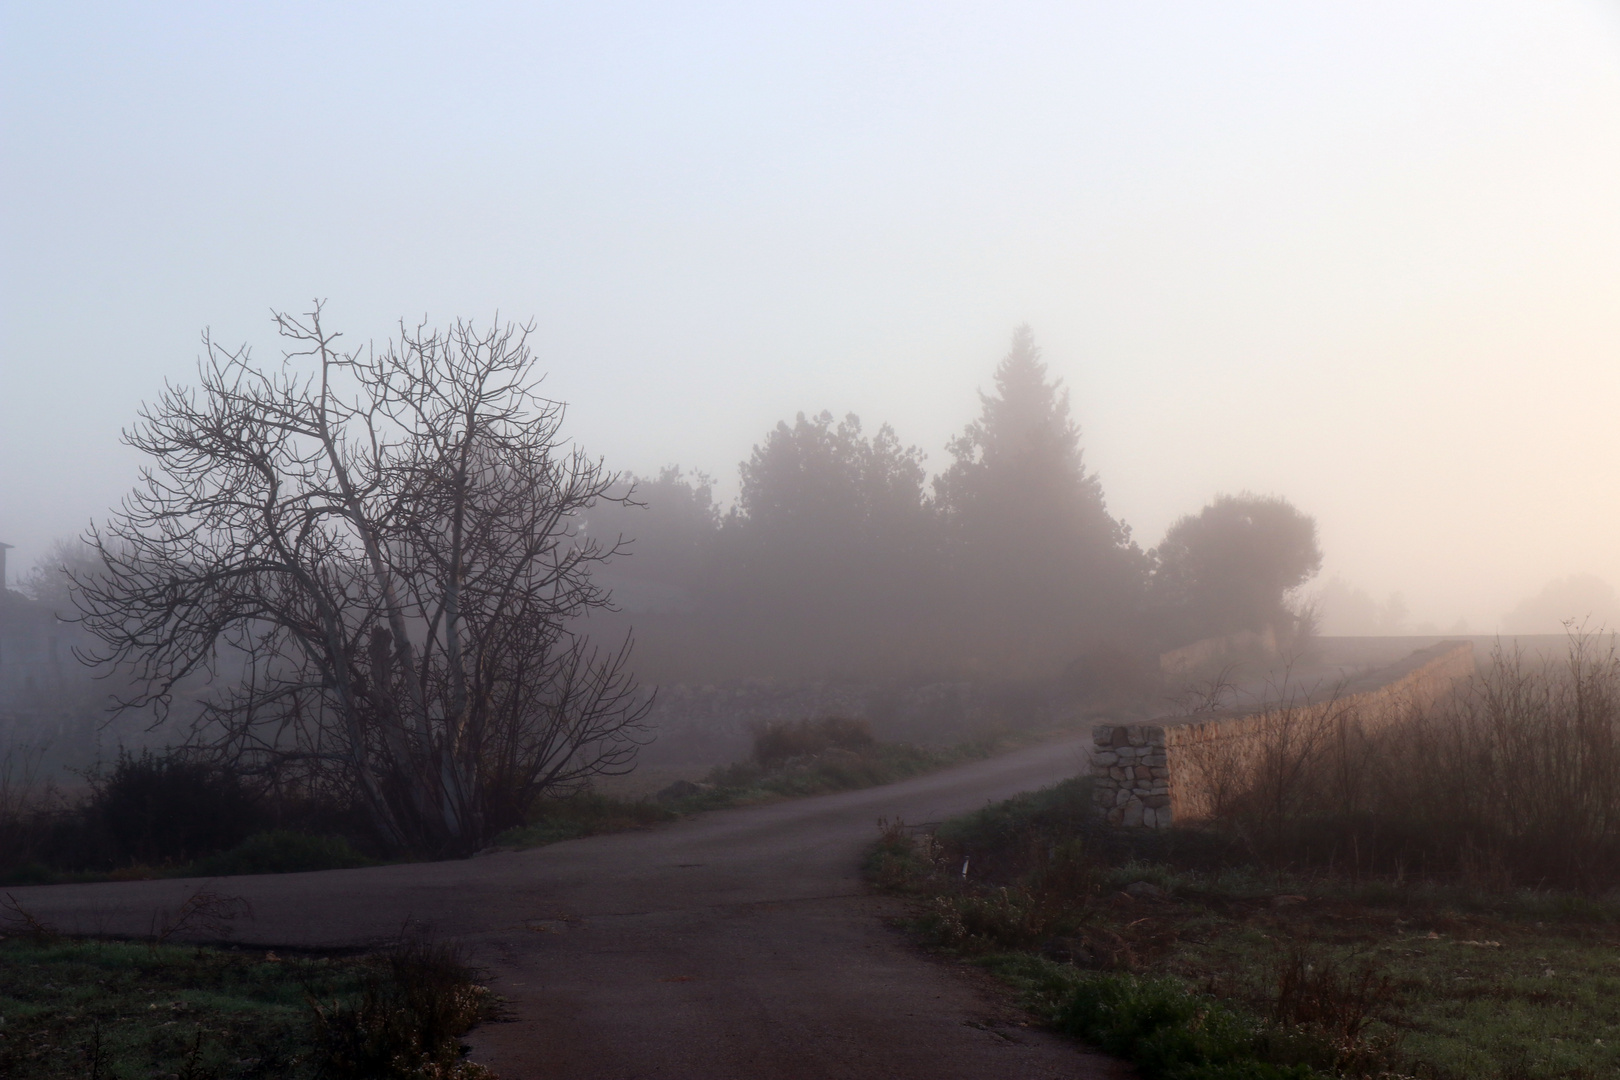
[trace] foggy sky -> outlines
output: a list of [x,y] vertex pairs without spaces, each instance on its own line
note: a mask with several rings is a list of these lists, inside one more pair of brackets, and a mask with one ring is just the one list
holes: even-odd
[[776,420],[825,408],[891,423],[939,469],[1015,326],[1026,321],[1072,391],[1090,465],[1144,547],[1220,491],[1280,493],[1319,518],[1326,570],[1379,598],[1399,589],[1414,619],[1490,632],[1506,610],[1553,578],[1588,572],[1620,584],[1620,53],[1620,9],[1604,2],[1229,4],[150,5],[0,4],[0,540],[16,544],[14,571],[112,505],[136,476],[116,433],[164,380],[190,377],[202,328],[277,356],[267,311],[329,297],[328,320],[358,341],[387,336],[397,318],[534,317],[551,392],[570,403],[569,432],[612,465],[648,473],[673,461],[714,473],[734,492],[737,464]]

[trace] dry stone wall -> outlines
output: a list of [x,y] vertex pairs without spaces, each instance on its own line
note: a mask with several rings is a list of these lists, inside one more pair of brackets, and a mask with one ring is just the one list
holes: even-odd
[[1165,828],[1175,824],[1192,824],[1209,816],[1225,794],[1251,781],[1266,759],[1289,753],[1291,741],[1314,737],[1328,725],[1352,716],[1365,725],[1385,722],[1406,710],[1427,707],[1476,671],[1472,642],[1451,641],[1419,650],[1402,662],[1312,700],[1306,696],[1282,706],[1237,713],[1162,718],[1143,723],[1094,725],[1092,763],[1094,800],[1109,824],[1130,828]]

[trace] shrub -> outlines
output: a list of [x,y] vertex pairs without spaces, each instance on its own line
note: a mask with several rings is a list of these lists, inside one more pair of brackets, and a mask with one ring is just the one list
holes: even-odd
[[180,863],[231,848],[247,839],[261,820],[255,803],[234,773],[187,758],[174,750],[159,755],[144,749],[138,757],[122,751],[110,772],[90,774],[92,793],[86,812],[105,837],[113,863],[157,865]]
[[868,720],[837,717],[820,718],[768,724],[755,731],[753,757],[766,769],[776,768],[793,759],[808,757],[834,749],[861,751],[871,748],[876,742]]
[[40,748],[13,742],[0,751],[0,871],[13,883],[28,884],[26,871],[31,865],[37,869],[37,860],[44,840],[50,832],[52,811],[55,800],[49,787],[39,781],[38,768],[43,753]]
[[1339,1065],[1368,1064],[1381,1048],[1367,1039],[1367,1030],[1379,1012],[1393,1002],[1396,992],[1391,978],[1368,959],[1350,967],[1319,951],[1297,945],[1282,954],[1275,967],[1275,993],[1271,1018],[1284,1029],[1309,1030],[1334,1049]]
[[948,858],[958,862],[968,859],[978,879],[1014,880],[1040,868],[1060,846],[1072,857],[1074,843],[1097,841],[1089,776],[1066,780],[1047,788],[1022,794],[945,823],[936,834]]

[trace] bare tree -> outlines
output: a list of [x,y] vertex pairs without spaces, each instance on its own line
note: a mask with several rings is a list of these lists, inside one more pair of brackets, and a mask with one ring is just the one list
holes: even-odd
[[273,370],[256,367],[246,346],[230,352],[206,336],[198,388],[169,385],[124,439],[153,459],[117,515],[86,535],[101,565],[74,581],[82,622],[103,646],[93,660],[132,670],[138,689],[122,707],[154,709],[159,723],[175,715],[176,698],[199,697],[191,738],[241,766],[342,783],[360,800],[386,841],[416,853],[467,852],[523,817],[543,791],[632,768],[645,714],[626,666],[631,642],[600,652],[572,630],[577,617],[610,603],[590,571],[619,548],[579,536],[571,523],[618,479],[559,437],[564,406],[540,396],[525,325],[407,332],[381,350],[340,351],[317,306],[306,317],[274,316],[291,349]]

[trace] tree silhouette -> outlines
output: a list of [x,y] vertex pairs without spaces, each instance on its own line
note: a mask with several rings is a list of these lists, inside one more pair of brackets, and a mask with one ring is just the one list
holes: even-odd
[[792,426],[780,422],[740,468],[739,514],[753,527],[785,538],[802,537],[806,543],[819,547],[881,543],[902,531],[916,531],[927,510],[921,452],[914,447],[902,447],[893,429],[884,424],[871,439],[863,435],[860,418],[850,413],[834,427],[832,413],[824,411],[810,420],[801,412]]
[[1198,514],[1184,516],[1173,523],[1155,554],[1154,593],[1173,635],[1186,640],[1244,630],[1260,631],[1269,626],[1281,633],[1291,630],[1296,618],[1287,605],[1288,594],[1315,575],[1322,563],[1315,522],[1283,498],[1246,494],[1219,496]]
[[305,776],[352,792],[387,843],[422,854],[473,851],[524,816],[543,791],[632,765],[642,713],[626,668],[629,642],[600,654],[575,632],[575,620],[609,602],[590,572],[614,550],[574,533],[575,516],[606,495],[616,478],[561,438],[562,405],[538,396],[526,328],[498,324],[483,332],[461,322],[445,333],[420,329],[377,351],[341,351],[317,308],[304,319],[277,315],[279,330],[294,350],[282,365],[266,369],[208,340],[198,387],[169,387],[125,439],[149,458],[143,480],[107,527],[88,534],[100,565],[73,583],[82,623],[104,646],[96,659],[130,669],[137,683],[128,707],[154,707],[160,720],[207,675],[194,738],[239,767]]
[[749,652],[802,671],[864,669],[922,645],[923,633],[906,637],[903,628],[926,624],[935,539],[931,506],[926,499],[921,451],[904,445],[886,424],[867,437],[857,416],[849,415],[835,424],[829,412],[777,424],[741,466],[738,506],[722,525],[711,603],[729,613]]
[[981,415],[948,445],[954,462],[935,482],[936,497],[952,540],[954,562],[968,607],[1004,634],[1023,622],[1030,628],[1024,635],[1060,633],[1065,644],[1112,621],[1128,621],[1140,594],[1144,564],[1126,526],[1109,515],[1099,477],[1087,469],[1067,390],[1049,375],[1029,326],[1020,326],[994,374],[994,393],[980,393]]

